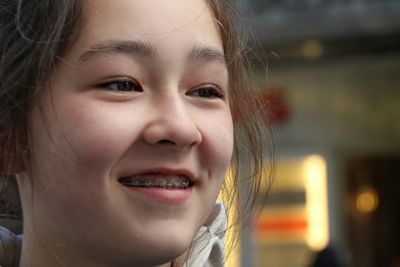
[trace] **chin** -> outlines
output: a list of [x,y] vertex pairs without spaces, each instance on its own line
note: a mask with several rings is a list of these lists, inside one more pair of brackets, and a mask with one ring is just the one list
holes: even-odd
[[162,234],[153,236],[155,239],[153,241],[154,246],[149,245],[154,248],[152,250],[157,251],[157,255],[162,263],[168,262],[176,259],[187,252],[190,248],[192,244],[195,233],[186,229],[182,228],[177,231],[166,232]]
[[133,266],[155,266],[164,264],[175,260],[188,252],[192,244],[193,239],[196,232],[193,228],[186,225],[178,228],[176,226],[169,228],[165,226],[162,228],[153,229],[153,231],[143,233],[130,242],[130,244],[138,244],[131,246],[124,246],[131,249],[124,251],[129,254],[127,255],[134,256],[136,262]]

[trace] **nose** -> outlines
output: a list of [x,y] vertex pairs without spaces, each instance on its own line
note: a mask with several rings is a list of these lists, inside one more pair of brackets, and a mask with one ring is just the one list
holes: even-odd
[[152,145],[169,145],[175,148],[190,147],[200,144],[202,140],[202,136],[199,128],[194,118],[185,104],[183,99],[179,96],[174,96],[162,99],[155,99],[150,108],[149,120],[143,131],[143,138],[146,143]]

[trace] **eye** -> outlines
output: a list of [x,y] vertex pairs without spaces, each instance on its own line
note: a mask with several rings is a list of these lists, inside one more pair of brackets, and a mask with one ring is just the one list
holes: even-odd
[[110,90],[116,92],[142,92],[143,90],[142,86],[136,80],[128,79],[123,79],[119,80],[115,80],[106,82],[99,85],[99,87]]
[[208,85],[210,86],[205,86],[198,88],[196,88],[188,92],[187,95],[199,97],[204,98],[224,98],[224,94],[223,94],[222,90],[214,86]]

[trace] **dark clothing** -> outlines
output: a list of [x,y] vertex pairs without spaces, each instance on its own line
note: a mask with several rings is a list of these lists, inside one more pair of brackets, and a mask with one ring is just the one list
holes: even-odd
[[316,256],[312,265],[310,266],[315,267],[339,267],[343,266],[340,263],[338,256],[336,252],[333,248],[328,246],[316,254]]

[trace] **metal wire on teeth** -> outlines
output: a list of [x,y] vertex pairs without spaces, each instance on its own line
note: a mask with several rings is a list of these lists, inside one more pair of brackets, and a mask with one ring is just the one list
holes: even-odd
[[147,188],[151,187],[166,188],[187,188],[189,185],[189,181],[181,182],[173,181],[169,182],[162,180],[158,182],[154,183],[149,181],[140,181],[134,180],[129,182],[125,181],[124,182],[123,184],[136,187],[143,187]]

